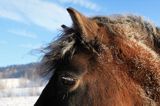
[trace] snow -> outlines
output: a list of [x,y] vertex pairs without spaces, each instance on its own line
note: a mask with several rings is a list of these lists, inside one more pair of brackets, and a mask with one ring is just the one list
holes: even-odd
[[0,91],[0,97],[5,97],[20,96],[31,96],[40,95],[40,94],[44,87],[32,87],[26,88],[28,87],[24,88],[9,88],[1,90]]
[[0,79],[0,106],[33,106],[35,102],[36,102],[38,98],[45,86],[46,85],[40,85],[39,79],[38,82],[29,80],[30,79],[20,78],[9,78],[7,79]]
[[0,83],[2,87],[2,84],[4,88],[15,88],[20,86],[20,82],[24,79],[18,78],[9,78],[7,79],[0,79]]
[[29,96],[25,97],[10,97],[0,98],[0,106],[33,106],[36,101],[38,98],[38,96]]

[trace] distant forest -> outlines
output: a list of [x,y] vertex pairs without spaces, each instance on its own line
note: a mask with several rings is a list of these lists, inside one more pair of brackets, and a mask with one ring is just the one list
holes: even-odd
[[37,67],[39,66],[39,63],[29,63],[31,64],[19,65],[13,65],[5,67],[0,67],[0,79],[9,78],[23,78],[34,79],[38,77],[39,76],[38,72],[37,68],[38,69]]

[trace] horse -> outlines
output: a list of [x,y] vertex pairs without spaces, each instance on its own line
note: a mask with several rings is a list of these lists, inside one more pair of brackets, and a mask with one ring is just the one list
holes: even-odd
[[35,104],[35,106],[160,106],[160,37],[160,28],[159,28],[149,21],[145,20],[141,16],[129,15],[120,15],[102,16],[88,17],[84,15],[76,10],[72,8],[66,8],[71,18],[73,23],[71,27],[65,26],[67,25],[62,25],[63,32],[61,36],[54,41],[49,44],[45,49],[45,53],[42,59],[41,64],[41,68],[44,73],[50,73],[51,76],[46,86],[38,99]]

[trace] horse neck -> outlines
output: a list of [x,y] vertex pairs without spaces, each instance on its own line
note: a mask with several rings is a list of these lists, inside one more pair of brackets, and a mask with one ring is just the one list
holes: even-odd
[[[147,99],[144,95],[143,97],[141,96],[146,94],[144,92],[142,89],[138,84],[134,82],[132,78],[126,73],[127,67],[124,65],[119,64],[119,65],[114,61],[111,62],[106,64],[106,59],[108,60],[108,58],[104,58],[102,59],[100,64],[93,66],[89,75],[85,77],[88,84],[88,94],[90,98],[89,99],[93,102],[92,105],[95,106],[99,105],[108,106],[132,106],[133,104],[138,105],[149,104],[148,101],[148,97]],[[106,57],[106,54],[105,55]]]
[[141,87],[146,94],[146,98],[147,97],[151,99],[160,104],[160,83],[160,62],[158,54],[156,53],[151,49],[142,43],[139,42],[133,39],[129,39],[116,36],[117,37],[112,37],[111,53],[114,59],[114,61],[124,67],[124,66],[127,67],[126,70],[124,70],[127,74],[135,83]]

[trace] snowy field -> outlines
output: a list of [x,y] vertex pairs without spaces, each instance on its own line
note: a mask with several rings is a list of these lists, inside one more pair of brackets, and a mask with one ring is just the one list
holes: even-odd
[[16,97],[25,96],[36,96],[40,95],[42,90],[43,90],[44,87],[26,87],[24,88],[9,88],[1,90],[0,91],[0,98],[5,97],[13,97],[11,96],[15,97],[16,95]]
[[33,106],[36,101],[41,93],[45,85],[41,86],[42,85],[35,85],[39,83],[40,82],[34,82],[27,79],[21,78],[9,78],[7,79],[0,79],[0,106]]
[[38,98],[38,96],[28,96],[24,97],[8,97],[0,98],[0,106],[33,106],[36,101]]

